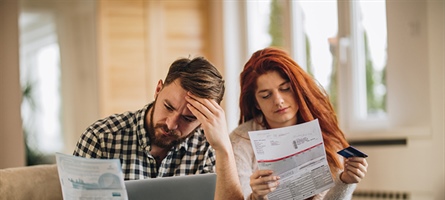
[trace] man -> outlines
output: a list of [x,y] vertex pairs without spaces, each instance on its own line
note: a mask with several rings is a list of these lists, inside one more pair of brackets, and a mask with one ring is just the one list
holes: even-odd
[[243,199],[238,178],[235,162],[226,124],[225,113],[219,104],[222,100],[224,93],[224,81],[221,75],[215,67],[201,56],[193,59],[179,59],[172,63],[164,82],[159,79],[154,95],[155,101],[134,112],[127,112],[110,116],[93,123],[82,135],[76,146],[74,155],[90,158],[120,159],[125,180],[151,178],[215,172],[217,176],[215,199]]

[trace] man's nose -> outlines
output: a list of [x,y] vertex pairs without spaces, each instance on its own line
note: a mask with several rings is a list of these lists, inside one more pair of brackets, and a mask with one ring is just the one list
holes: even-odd
[[176,130],[178,127],[179,114],[174,114],[170,116],[169,116],[166,121],[167,128],[170,130]]

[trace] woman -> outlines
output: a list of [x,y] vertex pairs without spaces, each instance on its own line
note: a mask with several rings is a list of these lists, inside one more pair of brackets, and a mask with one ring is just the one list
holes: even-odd
[[245,198],[254,200],[267,199],[267,195],[278,187],[279,177],[273,174],[272,170],[259,170],[248,135],[248,131],[270,129],[290,126],[318,119],[322,133],[327,158],[335,184],[332,188],[308,199],[350,199],[356,186],[365,176],[368,164],[364,158],[354,157],[343,160],[336,152],[348,146],[343,133],[338,126],[336,115],[326,93],[309,74],[304,71],[287,53],[277,48],[270,47],[255,52],[245,65],[240,77],[241,92],[240,101],[240,116],[239,125],[230,135],[240,179]]

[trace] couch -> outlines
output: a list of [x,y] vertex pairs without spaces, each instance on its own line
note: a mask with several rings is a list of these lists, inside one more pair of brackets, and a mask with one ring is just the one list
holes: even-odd
[[62,200],[63,198],[56,164],[47,164],[43,165],[39,165],[31,166],[0,169],[0,200]]

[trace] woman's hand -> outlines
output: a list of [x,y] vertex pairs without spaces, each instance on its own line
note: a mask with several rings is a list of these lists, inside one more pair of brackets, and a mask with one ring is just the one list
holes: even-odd
[[260,200],[267,199],[267,194],[268,194],[273,191],[278,187],[280,177],[273,175],[273,171],[269,170],[256,170],[250,177],[250,185],[252,189],[252,199],[256,200]]
[[358,183],[364,178],[367,172],[368,163],[367,162],[365,158],[359,157],[351,157],[347,159],[346,158],[345,163],[344,170],[340,176],[340,178],[343,182],[347,184]]

